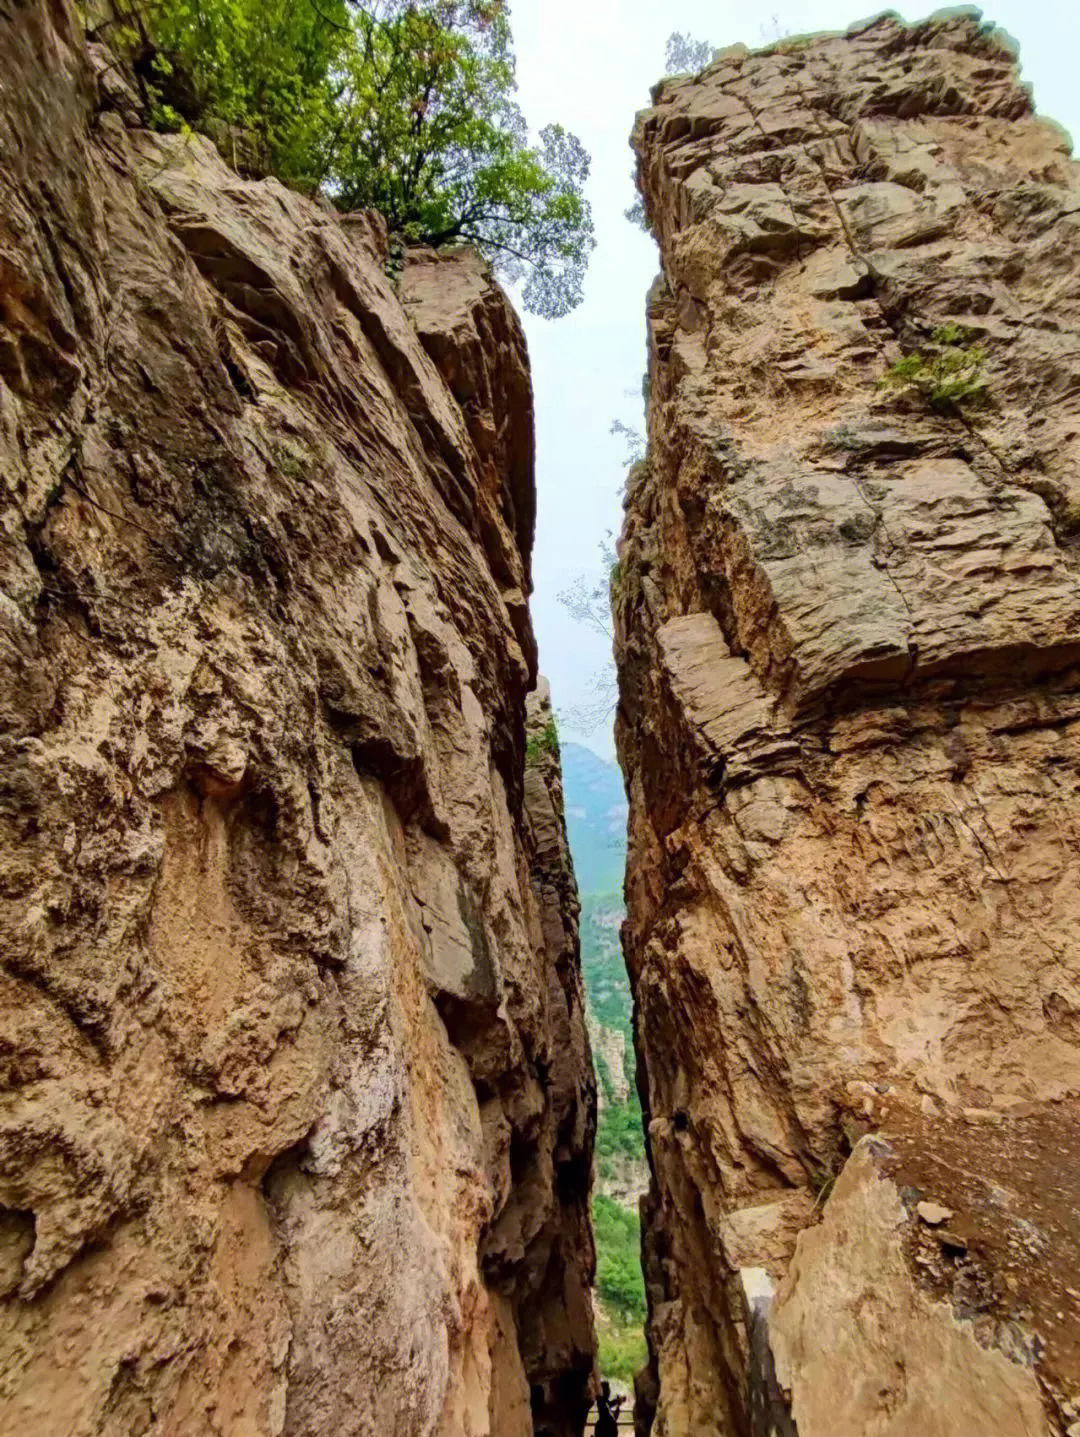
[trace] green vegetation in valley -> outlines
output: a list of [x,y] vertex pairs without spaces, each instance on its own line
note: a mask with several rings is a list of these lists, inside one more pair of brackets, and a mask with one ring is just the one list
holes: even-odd
[[644,1332],[641,1324],[598,1326],[598,1346],[599,1369],[605,1377],[632,1387],[636,1373],[645,1365],[648,1355]]
[[594,1055],[594,1062],[601,1095],[603,1102],[608,1103],[616,1101],[616,1087],[605,1055],[598,1050]]
[[522,281],[524,306],[549,318],[565,314],[581,301],[584,272],[593,243],[591,211],[583,194],[590,159],[577,139],[558,124],[547,126],[533,144],[515,97],[515,64],[506,0],[120,0],[114,0],[106,19],[95,12],[93,35],[113,47],[136,77],[146,122],[162,130],[189,129],[209,134],[231,161],[250,174],[271,174],[309,195],[320,193],[343,210],[370,207],[385,215],[391,232],[408,242],[475,244],[510,282]]
[[632,1040],[631,1019],[632,1006],[628,979],[623,958],[619,930],[624,910],[621,896],[617,893],[587,894],[582,896],[581,929],[582,966],[586,990],[593,1014],[604,1027],[623,1033],[629,1044]]
[[644,1156],[641,1107],[633,1080],[632,1001],[620,940],[624,908],[620,889],[625,865],[626,803],[621,774],[616,765],[580,746],[569,743],[561,745],[568,830],[581,895],[581,947],[584,982],[591,1016],[602,1028],[623,1037],[625,1074],[631,1081],[625,1097],[612,1069],[616,1059],[595,1046],[594,1053],[601,1104],[596,1145],[596,1189],[593,1200],[593,1222],[597,1253],[596,1311],[599,1365],[603,1377],[629,1385],[647,1359],[644,1329],[646,1306],[640,1255],[640,1220],[633,1200]]
[[597,1167],[602,1180],[614,1176],[612,1159],[623,1157],[640,1162],[644,1159],[644,1144],[640,1103],[635,1087],[631,1086],[628,1098],[622,1105],[608,1102],[600,1116],[596,1142]]
[[593,1198],[593,1224],[598,1257],[597,1276],[597,1294],[599,1301],[597,1329],[599,1368],[604,1377],[631,1385],[637,1371],[645,1364],[647,1353],[644,1331],[646,1304],[640,1257],[640,1225],[637,1213],[600,1194]]
[[640,1225],[637,1213],[598,1193],[593,1199],[593,1221],[598,1254],[597,1291],[607,1310],[621,1323],[643,1325],[646,1311],[644,1283],[640,1260]]
[[631,997],[619,940],[618,924],[624,910],[617,894],[587,895],[582,902],[582,948],[586,987],[593,1015],[602,1026],[622,1034],[631,1083],[627,1095],[621,1102],[605,1056],[599,1051],[594,1055],[602,1098],[596,1142],[597,1189],[593,1199],[593,1222],[597,1253],[597,1327],[599,1367],[605,1377],[630,1385],[647,1358],[644,1328],[646,1308],[640,1256],[640,1225],[637,1211],[617,1203],[604,1189],[626,1192],[626,1173],[645,1160],[640,1102],[633,1081]]
[[633,1079],[634,1071],[631,997],[619,936],[619,927],[623,913],[622,899],[616,894],[587,895],[582,899],[581,942],[583,975],[590,1008],[600,1026],[623,1035],[626,1070],[630,1081],[628,1095],[620,1102],[604,1055],[597,1053],[595,1059],[603,1101],[596,1141],[597,1172],[601,1185],[618,1180],[620,1167],[627,1161],[640,1162],[645,1159],[641,1106]]

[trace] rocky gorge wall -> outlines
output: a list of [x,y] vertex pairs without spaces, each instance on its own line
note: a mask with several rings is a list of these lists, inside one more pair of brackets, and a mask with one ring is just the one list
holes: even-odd
[[574,884],[566,845],[557,757],[535,741],[551,718],[536,685],[536,656],[527,603],[534,514],[532,410],[525,342],[511,306],[472,255],[413,254],[395,287],[378,225],[232,173],[204,139],[139,131],[122,78],[105,52],[88,53],[68,0],[25,0],[0,15],[0,948],[0,1431],[58,1437],[154,1435],[568,1437],[581,1432],[593,1362],[588,1211],[595,1091],[583,1018]]
[[[1080,938],[1080,175],[1062,131],[1036,118],[1008,39],[967,10],[908,26],[889,14],[840,34],[721,54],[701,75],[664,80],[634,130],[641,190],[663,263],[648,305],[649,455],[630,477],[614,592],[621,696],[616,735],[631,802],[625,931],[652,1179],[643,1214],[651,1362],[639,1381],[641,1433],[977,1437],[1080,1432],[1080,1127]],[[956,400],[937,385],[879,383],[905,355],[899,378],[956,360],[980,393]]]

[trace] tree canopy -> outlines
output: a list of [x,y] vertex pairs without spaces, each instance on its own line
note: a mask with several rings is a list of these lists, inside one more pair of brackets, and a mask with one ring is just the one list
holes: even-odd
[[475,244],[510,282],[522,281],[525,307],[549,318],[564,314],[580,302],[585,268],[593,245],[591,212],[583,193],[590,160],[577,138],[553,123],[532,143],[515,93],[515,62],[505,0],[114,0],[111,42],[127,52],[141,86],[148,120],[166,129],[186,124],[209,134],[248,171],[276,176],[309,193],[322,193],[343,210],[369,206],[383,212],[392,231],[411,242]]
[[643,1322],[646,1312],[646,1300],[640,1254],[640,1224],[637,1214],[621,1207],[613,1199],[598,1193],[593,1199],[593,1221],[598,1254],[597,1289],[601,1297],[623,1320]]

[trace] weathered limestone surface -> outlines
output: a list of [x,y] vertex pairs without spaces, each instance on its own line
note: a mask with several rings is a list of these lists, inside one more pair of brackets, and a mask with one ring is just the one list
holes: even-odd
[[525,342],[511,307],[470,256],[416,256],[395,295],[375,223],[338,217],[271,182],[240,181],[205,142],[132,130],[122,80],[100,54],[93,68],[67,0],[25,0],[0,16],[0,1430],[51,1437],[270,1437],[579,1434],[592,1363],[587,1203],[595,1104],[577,958],[576,903],[554,763],[525,771],[525,708],[536,665],[527,602],[533,521],[532,423]]
[[[721,55],[702,75],[664,81],[635,129],[640,183],[664,265],[649,302],[649,459],[630,478],[615,600],[621,685],[618,740],[631,800],[626,950],[634,989],[652,1176],[644,1217],[652,1363],[640,1381],[639,1422],[658,1435],[796,1433],[801,1437],[1070,1433],[1080,1417],[1080,595],[1080,172],[1059,129],[1035,117],[1008,40],[968,11],[913,25],[882,17],[840,35]],[[988,403],[958,411],[876,386],[885,369],[948,323],[970,327],[987,351]]]

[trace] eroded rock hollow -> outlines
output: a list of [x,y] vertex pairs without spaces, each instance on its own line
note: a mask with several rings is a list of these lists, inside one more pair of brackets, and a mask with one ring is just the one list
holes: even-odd
[[[595,1096],[582,1010],[573,879],[566,848],[557,760],[525,731],[537,663],[527,603],[534,509],[531,397],[524,340],[512,308],[472,256],[413,255],[395,286],[378,226],[231,172],[206,140],[139,131],[115,64],[87,50],[68,0],[26,0],[0,16],[0,723],[0,1431],[46,1437],[274,1437],[573,1436],[581,1431],[593,1358],[587,1206]],[[550,716],[536,694],[529,723],[542,735]]]
[[842,35],[724,53],[700,75],[662,82],[635,129],[640,184],[664,268],[649,299],[649,459],[631,475],[615,594],[621,690],[618,741],[631,799],[626,954],[632,979],[652,1178],[644,1215],[651,1364],[640,1385],[639,1429],[663,1437],[687,1434],[1000,1437],[1080,1431],[1080,1146],[1076,1102],[1080,1078],[1080,175],[1062,131],[1035,116],[1008,39],[968,10],[910,27],[887,15]]

